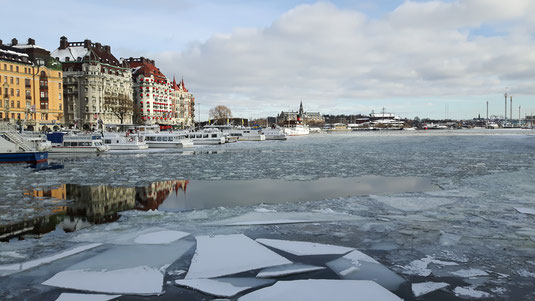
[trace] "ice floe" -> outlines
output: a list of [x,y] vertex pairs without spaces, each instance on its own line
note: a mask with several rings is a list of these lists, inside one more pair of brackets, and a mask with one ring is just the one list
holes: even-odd
[[47,285],[84,291],[118,294],[130,294],[153,295],[161,293],[166,268],[193,248],[194,243],[186,240],[180,240],[171,244],[157,245],[123,245],[113,246],[109,249],[101,253],[76,264],[63,271],[58,273],[43,283]]
[[438,207],[455,203],[455,199],[451,198],[432,197],[426,196],[418,196],[403,194],[399,195],[389,196],[369,196],[374,200],[399,210],[406,211],[420,211],[432,209]]
[[284,224],[301,223],[326,222],[354,220],[362,220],[362,217],[345,214],[326,214],[302,212],[250,212],[243,215],[231,218],[208,223],[204,224],[213,226],[220,225],[231,226],[254,225]]
[[56,254],[33,260],[15,264],[0,265],[0,276],[3,276],[27,270],[41,265],[50,263],[57,260],[73,255],[83,252],[87,250],[92,249],[102,245],[99,243],[93,243],[95,244],[90,244],[78,246]]
[[422,283],[413,283],[412,286],[412,290],[416,298],[417,297],[418,297],[429,293],[443,288],[449,286],[449,284],[448,283],[440,282],[424,282]]
[[475,298],[487,298],[491,296],[489,293],[482,291],[477,290],[476,291],[474,287],[456,287],[454,290],[455,295],[458,296],[468,297]]
[[354,250],[354,248],[345,247],[332,245],[316,243],[299,241],[293,241],[273,239],[256,239],[256,241],[264,245],[293,254],[298,256],[313,255],[341,255],[345,254]]
[[519,207],[515,207],[516,210],[520,213],[532,215],[535,215],[535,209],[531,208],[525,208]]
[[216,297],[232,297],[239,293],[249,289],[273,284],[276,281],[267,279],[245,278],[219,278],[215,279],[190,279],[176,280],[174,284],[181,286],[191,288]]
[[105,270],[98,271],[78,270],[69,270],[58,273],[43,283],[45,285],[67,288],[83,291],[102,292],[108,293],[129,294],[156,295],[162,293],[163,274],[159,269],[142,266],[133,268],[113,270],[109,271]]
[[303,264],[287,264],[289,265],[284,265],[265,268],[258,273],[256,277],[261,278],[279,277],[284,276],[302,273],[315,271],[325,269],[325,267],[321,267]]
[[380,285],[392,291],[397,290],[401,284],[406,281],[404,279],[369,256],[356,250],[342,257],[327,263],[327,266],[336,273],[343,279],[360,280],[372,280],[376,282]]
[[432,263],[437,265],[444,266],[454,266],[459,264],[455,262],[438,260],[433,257],[428,255],[424,258],[410,262],[409,264],[403,267],[404,271],[402,271],[406,274],[422,276],[429,276],[432,272],[432,270],[428,268],[428,265]]
[[107,301],[116,298],[120,297],[122,295],[114,295],[92,294],[87,294],[67,293],[63,293],[55,300],[58,301]]
[[312,301],[322,301],[335,299],[339,301],[349,300],[354,301],[401,301],[401,299],[376,283],[372,281],[352,280],[295,280],[293,281],[279,281],[272,286],[255,291],[239,298],[238,301]]
[[289,264],[292,262],[277,254],[246,236],[241,234],[233,234],[229,235],[203,236],[196,236],[197,244],[197,249],[185,278],[187,279],[202,278],[210,278],[233,274],[278,265]]
[[167,244],[187,236],[190,234],[185,232],[180,231],[168,230],[163,231],[153,232],[140,235],[134,241],[135,243],[142,244]]
[[451,274],[457,276],[465,278],[476,277],[482,276],[486,276],[490,275],[486,272],[480,269],[463,269],[457,271],[451,272]]

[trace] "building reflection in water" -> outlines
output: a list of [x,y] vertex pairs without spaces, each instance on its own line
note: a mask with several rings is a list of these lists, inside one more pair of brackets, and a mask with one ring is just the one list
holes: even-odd
[[113,222],[120,218],[120,212],[133,209],[140,210],[155,210],[172,194],[185,193],[189,181],[185,180],[155,182],[145,187],[84,186],[67,184],[52,189],[27,191],[25,195],[30,197],[55,199],[62,203],[66,200],[71,200],[67,205],[54,207],[48,215],[7,225],[0,225],[0,241],[6,241],[15,237],[22,239],[30,237],[38,237],[55,230],[62,230],[66,232],[71,232],[85,228],[91,225]]

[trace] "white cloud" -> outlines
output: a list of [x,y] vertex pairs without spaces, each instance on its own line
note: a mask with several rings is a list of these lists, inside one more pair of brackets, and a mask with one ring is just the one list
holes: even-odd
[[[205,108],[221,104],[229,105],[236,113],[246,117],[274,114],[284,109],[296,108],[302,98],[307,109],[326,113],[368,113],[364,110],[389,106],[414,115],[419,111],[415,108],[433,98],[439,99],[441,113],[447,100],[476,99],[490,95],[501,95],[507,85],[515,95],[534,95],[535,89],[532,84],[535,79],[535,57],[533,37],[529,29],[531,25],[529,17],[535,10],[530,1],[467,0],[451,2],[406,2],[390,13],[379,19],[371,19],[357,11],[341,9],[330,3],[320,3],[299,6],[287,12],[266,28],[238,28],[229,33],[216,34],[205,42],[192,44],[184,51],[170,51],[156,55],[159,66],[169,74],[184,75],[187,85]],[[500,31],[501,35],[490,36],[484,34],[474,35],[471,30],[483,26]],[[355,112],[348,112],[350,103],[354,103]],[[418,115],[434,114],[431,109]]]

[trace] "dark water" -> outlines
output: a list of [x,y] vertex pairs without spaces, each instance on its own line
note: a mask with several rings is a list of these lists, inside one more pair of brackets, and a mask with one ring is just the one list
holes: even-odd
[[48,198],[65,203],[52,209],[50,214],[6,225],[0,226],[0,240],[7,241],[15,237],[21,238],[38,237],[58,229],[68,232],[79,230],[93,225],[117,221],[120,217],[120,212],[130,210],[154,210],[176,212],[221,207],[247,206],[264,203],[278,203],[312,201],[360,195],[431,191],[440,189],[428,179],[416,177],[392,177],[364,176],[349,178],[325,178],[309,181],[289,181],[269,179],[241,180],[221,180],[217,181],[203,180],[187,180],[159,181],[143,187],[89,186],[67,184],[51,189],[27,191],[24,195],[39,198]]

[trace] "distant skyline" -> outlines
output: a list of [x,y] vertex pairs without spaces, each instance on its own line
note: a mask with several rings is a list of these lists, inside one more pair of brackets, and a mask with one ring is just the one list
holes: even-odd
[[58,47],[60,37],[64,35],[71,41],[90,40],[111,46],[115,57],[144,56],[155,60],[158,67],[171,79],[184,77],[186,85],[200,103],[201,119],[205,120],[211,107],[222,104],[230,107],[235,116],[250,118],[274,116],[284,110],[297,110],[301,99],[306,110],[330,114],[365,114],[383,109],[406,118],[421,117],[463,119],[486,116],[486,101],[489,101],[489,115],[504,115],[504,92],[513,96],[513,117],[518,119],[518,106],[522,106],[522,115],[535,113],[535,11],[535,2],[526,0],[389,1],[385,0],[339,1],[224,1],[162,0],[32,1],[21,4],[13,1],[2,2],[4,14],[0,20],[2,31],[0,38],[6,44],[16,37],[22,44],[30,37],[35,39],[37,44],[52,51]]

